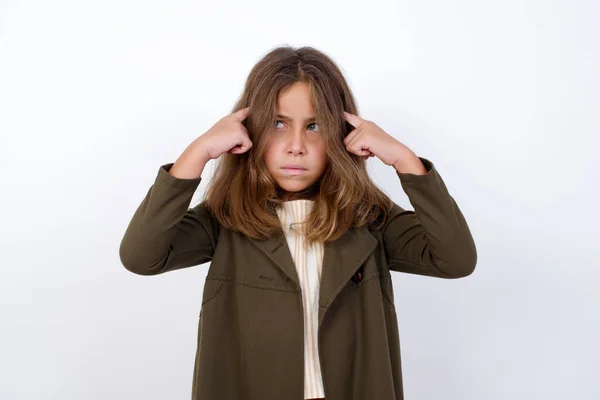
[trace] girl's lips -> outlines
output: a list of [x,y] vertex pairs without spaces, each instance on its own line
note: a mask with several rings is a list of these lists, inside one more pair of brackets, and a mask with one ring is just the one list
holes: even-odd
[[307,169],[297,168],[282,168],[286,173],[294,175],[301,174],[307,171],[305,170]]
[[286,168],[295,169],[302,169],[306,170],[307,169],[300,164],[286,164],[286,165],[281,168],[288,169]]

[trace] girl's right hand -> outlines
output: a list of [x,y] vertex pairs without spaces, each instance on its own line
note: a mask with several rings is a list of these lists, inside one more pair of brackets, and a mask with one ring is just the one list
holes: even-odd
[[246,107],[221,119],[216,123],[206,132],[195,140],[199,148],[206,152],[206,161],[217,158],[226,152],[233,154],[241,154],[249,150],[253,145],[249,137],[246,129],[242,122],[247,118],[250,107]]

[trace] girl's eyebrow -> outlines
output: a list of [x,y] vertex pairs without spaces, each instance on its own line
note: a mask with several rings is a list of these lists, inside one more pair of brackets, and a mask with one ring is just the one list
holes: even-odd
[[[277,114],[277,118],[282,120],[289,121],[293,120],[291,117],[283,115]],[[316,117],[311,117],[305,120],[307,122],[314,122],[316,121]]]

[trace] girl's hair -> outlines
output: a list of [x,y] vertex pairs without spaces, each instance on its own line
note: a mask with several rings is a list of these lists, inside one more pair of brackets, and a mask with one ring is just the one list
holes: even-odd
[[316,202],[304,225],[306,240],[309,244],[336,240],[350,228],[380,222],[374,229],[379,229],[385,223],[387,212],[392,208],[392,200],[373,183],[366,170],[366,159],[348,152],[343,141],[353,127],[344,120],[343,110],[358,116],[356,104],[350,89],[340,69],[329,56],[311,47],[294,48],[289,45],[272,49],[252,69],[248,77],[242,94],[231,112],[250,107],[250,112],[244,123],[253,145],[247,152],[240,154],[224,153],[220,158],[213,177],[207,186],[204,201],[208,209],[223,226],[247,236],[262,240],[282,229],[281,223],[274,208],[282,202],[277,184],[268,171],[264,159],[265,150],[276,120],[278,93],[296,82],[304,82],[309,84],[317,121],[326,143],[327,165],[322,177],[310,187],[299,193],[297,198],[308,198]]

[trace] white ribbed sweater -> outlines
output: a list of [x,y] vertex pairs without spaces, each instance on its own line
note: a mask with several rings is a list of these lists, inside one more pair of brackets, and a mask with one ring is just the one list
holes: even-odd
[[324,391],[319,361],[317,331],[318,326],[319,292],[324,247],[322,243],[318,243],[311,246],[307,245],[301,232],[302,227],[298,225],[291,226],[291,224],[305,221],[313,206],[315,201],[304,199],[284,201],[282,206],[277,208],[277,212],[282,224],[287,242],[297,271],[302,292],[304,315],[304,333],[305,373],[304,398],[307,399],[324,397]]

